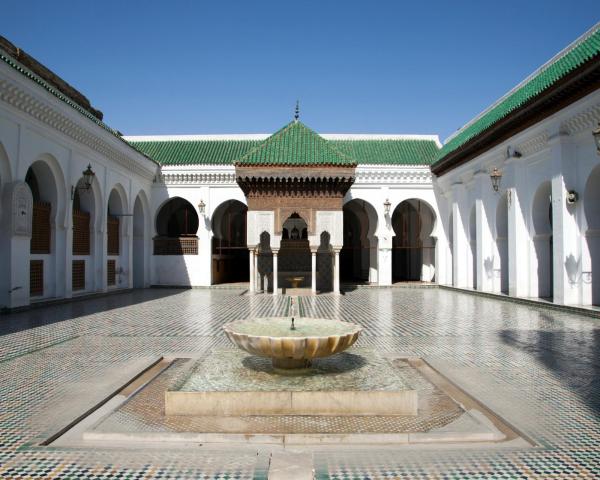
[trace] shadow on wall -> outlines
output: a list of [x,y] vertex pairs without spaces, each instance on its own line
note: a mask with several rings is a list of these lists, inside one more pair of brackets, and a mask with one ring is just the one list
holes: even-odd
[[330,234],[325,231],[320,234],[320,244],[317,250],[317,290],[321,292],[329,292],[333,291],[333,251],[330,242]]
[[257,263],[259,278],[258,290],[269,292],[273,292],[273,253],[270,244],[271,238],[269,232],[263,232],[260,234],[259,253]]
[[[512,330],[501,330],[498,334],[504,343],[522,352],[532,356],[548,369],[565,387],[577,394],[582,401],[598,415],[600,415],[600,364],[600,329],[594,329],[590,335],[589,330],[575,331]],[[554,319],[540,313],[540,317],[549,323],[553,323]]]

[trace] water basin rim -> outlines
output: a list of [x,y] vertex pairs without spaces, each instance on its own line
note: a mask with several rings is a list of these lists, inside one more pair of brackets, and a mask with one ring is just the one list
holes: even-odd
[[275,335],[263,335],[239,332],[230,328],[236,324],[252,320],[270,319],[277,320],[286,320],[291,322],[292,316],[287,317],[260,317],[241,319],[229,322],[221,327],[225,332],[240,336],[243,336],[257,338],[286,338],[305,339],[335,337],[343,337],[360,333],[363,329],[361,326],[354,323],[337,320],[318,317],[294,317],[295,323],[299,320],[307,320],[311,321],[320,320],[325,320],[329,322],[338,322],[336,323],[347,325],[353,328],[347,332],[334,334],[312,335],[298,336],[298,337]]

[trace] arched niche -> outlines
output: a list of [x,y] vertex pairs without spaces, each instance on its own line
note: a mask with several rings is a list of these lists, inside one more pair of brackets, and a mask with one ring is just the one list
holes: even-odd
[[534,250],[537,267],[533,273],[534,277],[533,282],[534,287],[537,291],[531,292],[537,297],[549,299],[553,298],[553,248],[552,225],[552,201],[551,184],[549,180],[541,184],[536,191],[533,198],[531,215],[532,221]]
[[144,288],[146,285],[146,262],[148,245],[147,238],[147,229],[148,203],[143,191],[141,191],[135,198],[133,210],[133,250],[132,254],[133,284],[133,288]]
[[373,205],[363,199],[354,199],[344,204],[343,209],[344,220],[343,227],[343,247],[340,253],[340,275],[343,281],[365,283],[377,281],[377,239],[374,235],[377,229],[377,213]]
[[65,191],[62,173],[55,159],[48,155],[44,155],[31,164],[26,172],[25,181],[32,192],[33,202],[32,223],[30,249],[30,283],[29,288],[31,297],[48,297],[55,296],[64,290],[64,275],[62,276],[63,282],[60,286],[56,269],[56,262],[58,237],[57,233],[63,220]]
[[156,229],[158,236],[174,238],[189,236],[196,236],[199,225],[199,219],[196,210],[190,202],[180,197],[173,197],[165,202],[159,209],[156,218]]
[[196,210],[190,202],[180,197],[173,197],[164,202],[158,210],[155,219],[155,227],[157,235],[154,239],[154,255],[198,255],[198,242],[197,233],[199,226],[199,218]]
[[393,281],[434,281],[435,273],[435,238],[432,234],[436,225],[436,216],[434,210],[427,202],[420,199],[408,199],[397,205],[392,214],[391,221],[394,232],[392,247],[392,275]]
[[247,245],[247,206],[237,200],[228,200],[219,205],[215,210],[211,219],[211,224],[213,236],[212,241],[212,284],[243,282],[247,282],[249,278],[249,253]]
[[[308,234],[308,225],[305,219],[297,212],[293,212],[283,221],[278,263],[279,283],[283,289],[292,288],[294,284],[302,288],[311,286],[311,255]],[[302,281],[295,281],[294,278],[302,278]]]

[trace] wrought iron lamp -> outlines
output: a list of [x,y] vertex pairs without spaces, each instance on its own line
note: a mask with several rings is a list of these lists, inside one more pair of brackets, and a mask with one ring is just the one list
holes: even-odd
[[205,210],[206,206],[203,200],[201,199],[198,205],[198,210],[200,214],[204,216],[205,214]]
[[386,216],[389,215],[391,207],[391,203],[387,197],[386,199],[383,205],[384,205],[384,212]]
[[[92,169],[89,163],[88,166],[82,173],[83,181],[80,186],[78,185],[77,189],[83,191],[89,191],[91,188],[95,177],[95,173]],[[75,191],[75,187],[73,185],[71,188],[71,200],[73,200]]]
[[597,150],[597,152],[600,156],[600,123],[599,121],[598,128],[592,131],[592,134],[594,138]]
[[490,178],[494,191],[497,192],[499,191],[500,184],[502,176],[502,172],[496,167],[494,167],[494,168],[491,174],[490,173]]

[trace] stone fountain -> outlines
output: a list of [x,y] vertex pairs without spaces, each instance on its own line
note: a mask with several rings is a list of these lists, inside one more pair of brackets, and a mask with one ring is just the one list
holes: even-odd
[[240,416],[268,415],[417,415],[417,392],[400,378],[389,361],[375,352],[365,351],[353,353],[343,352],[357,341],[362,328],[354,324],[333,319],[296,317],[295,298],[291,297],[289,317],[265,317],[234,321],[223,326],[224,333],[240,349],[217,349],[193,363],[188,373],[165,392],[165,411],[167,415]]
[[240,348],[254,355],[270,358],[275,369],[283,372],[296,373],[310,367],[314,358],[327,357],[346,350],[356,342],[362,329],[359,325],[341,321],[321,318],[295,317],[295,300],[291,298],[290,317],[276,317],[254,318],[232,322],[222,327],[230,340]]

